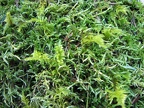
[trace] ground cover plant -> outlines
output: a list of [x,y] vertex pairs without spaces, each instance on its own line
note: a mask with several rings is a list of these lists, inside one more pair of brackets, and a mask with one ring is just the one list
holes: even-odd
[[144,37],[144,6],[136,0],[58,0],[1,0],[0,3],[0,77],[0,107],[3,108],[77,108],[143,108],[144,104]]

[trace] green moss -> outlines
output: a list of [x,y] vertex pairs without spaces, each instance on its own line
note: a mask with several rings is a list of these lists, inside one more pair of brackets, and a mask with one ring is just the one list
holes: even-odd
[[[118,0],[110,0],[106,3],[105,0],[89,0],[85,1],[81,0],[58,0],[60,1],[52,0],[19,0],[19,4],[16,4],[14,0],[10,0],[9,2],[2,0],[0,8],[0,67],[0,107],[12,107],[37,108],[41,107],[54,108],[105,108],[106,105],[109,108],[115,108],[119,107],[126,108],[133,106],[136,108],[142,108],[144,105],[143,92],[144,82],[143,78],[144,64],[144,41],[143,37],[144,33],[143,28],[144,16],[144,9],[142,4],[136,0],[131,1],[123,0],[119,2]],[[137,94],[141,97],[137,101]]]

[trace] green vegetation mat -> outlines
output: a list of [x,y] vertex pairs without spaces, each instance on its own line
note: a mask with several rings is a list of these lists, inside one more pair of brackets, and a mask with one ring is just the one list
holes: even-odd
[[144,6],[137,0],[1,0],[0,3],[0,108],[144,108]]

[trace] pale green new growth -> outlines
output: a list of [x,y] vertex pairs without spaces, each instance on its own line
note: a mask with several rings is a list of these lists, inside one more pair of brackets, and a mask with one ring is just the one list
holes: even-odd
[[13,26],[13,20],[9,11],[8,13],[7,11],[6,16],[5,22],[6,22],[3,32],[4,35],[6,31],[12,24]]
[[125,5],[118,5],[116,8],[116,13],[119,14],[123,13],[123,14],[127,15],[128,9]]
[[29,101],[24,94],[25,93],[22,93],[21,98],[21,100],[24,105],[24,107],[22,108],[33,108],[29,105]]
[[41,61],[39,62],[43,64],[44,63],[48,63],[49,61],[48,54],[44,53],[46,54],[40,52],[36,50],[34,50],[33,54],[32,52],[32,57],[28,57],[24,59],[27,61],[31,61],[32,60],[37,61]]
[[93,43],[97,43],[100,47],[107,48],[104,42],[104,38],[103,40],[104,35],[100,34],[97,35],[93,34],[89,34],[89,35],[84,37],[82,40],[82,44],[88,44]]
[[127,97],[126,93],[125,95],[126,91],[120,88],[116,88],[116,90],[115,91],[109,90],[107,90],[109,94],[110,105],[114,99],[115,98],[116,98],[117,104],[115,105],[119,106],[119,104],[122,108],[126,108],[125,105],[125,101]]
[[123,31],[121,29],[108,27],[106,28],[104,28],[103,31],[102,31],[106,38],[116,37],[122,35],[123,33]]
[[55,58],[58,64],[59,65],[63,65],[64,63],[65,55],[64,50],[60,42],[57,46],[56,44],[54,51],[55,49]]

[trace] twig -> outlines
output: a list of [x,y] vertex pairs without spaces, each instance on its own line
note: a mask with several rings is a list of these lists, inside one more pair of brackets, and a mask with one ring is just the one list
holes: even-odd
[[15,0],[16,7],[18,8],[19,6],[19,0]]
[[132,104],[135,104],[140,98],[140,94],[136,94],[138,95],[133,99]]

